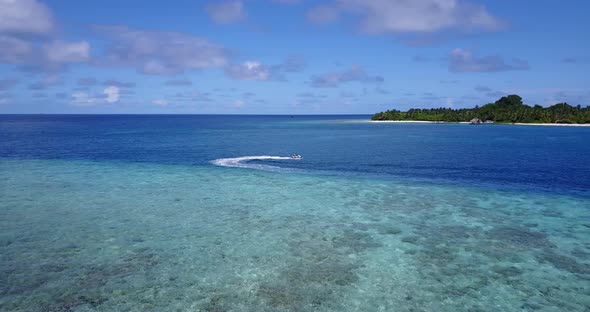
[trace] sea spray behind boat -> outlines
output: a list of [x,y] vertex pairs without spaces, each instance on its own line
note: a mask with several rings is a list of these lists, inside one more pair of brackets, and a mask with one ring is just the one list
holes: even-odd
[[250,161],[278,160],[296,160],[295,158],[282,156],[272,156],[263,155],[259,156],[246,156],[231,158],[225,158],[217,159],[210,162],[215,165],[224,167],[245,168],[275,171],[283,168],[276,166],[255,163],[250,163]]

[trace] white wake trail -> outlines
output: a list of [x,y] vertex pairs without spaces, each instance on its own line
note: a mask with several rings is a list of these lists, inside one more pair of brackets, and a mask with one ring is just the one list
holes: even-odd
[[225,158],[217,159],[210,162],[216,165],[225,167],[246,168],[264,170],[275,170],[280,169],[280,167],[268,165],[260,164],[255,164],[249,163],[249,161],[258,160],[294,160],[290,157],[278,156],[269,156],[264,155],[260,156],[246,156],[231,158]]

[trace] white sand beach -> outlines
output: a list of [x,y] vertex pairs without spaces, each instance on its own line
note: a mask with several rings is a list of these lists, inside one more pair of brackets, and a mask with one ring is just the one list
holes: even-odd
[[554,123],[512,123],[511,125],[530,126],[557,126],[576,127],[590,127],[590,124],[572,124]]

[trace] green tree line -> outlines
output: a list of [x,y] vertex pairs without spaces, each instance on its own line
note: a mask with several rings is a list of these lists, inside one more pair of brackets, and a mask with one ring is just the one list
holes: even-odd
[[456,122],[467,122],[477,118],[483,121],[487,120],[502,123],[590,123],[590,107],[572,106],[566,103],[559,103],[546,108],[539,105],[531,106],[524,104],[521,97],[517,95],[509,95],[501,98],[495,102],[473,108],[454,109],[450,108],[413,109],[403,112],[395,109],[377,113],[372,116],[371,120],[390,120],[433,121]]

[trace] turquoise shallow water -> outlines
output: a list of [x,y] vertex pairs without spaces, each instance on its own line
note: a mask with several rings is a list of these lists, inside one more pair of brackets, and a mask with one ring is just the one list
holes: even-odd
[[398,176],[382,179],[360,176],[321,175],[295,171],[270,171],[202,165],[53,159],[19,159],[15,157],[0,160],[0,310],[5,311],[587,311],[590,304],[590,197],[559,192],[532,192],[452,184],[413,182]]

